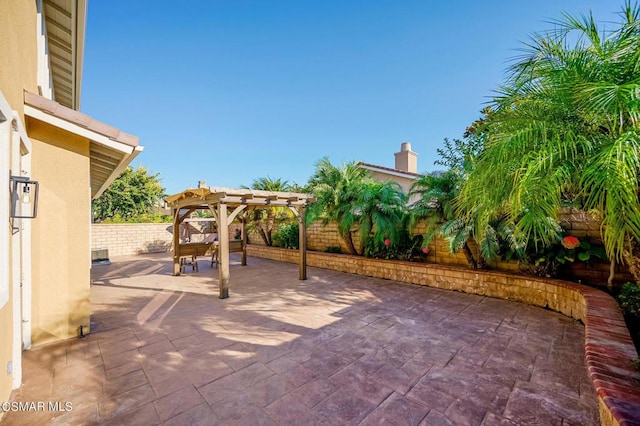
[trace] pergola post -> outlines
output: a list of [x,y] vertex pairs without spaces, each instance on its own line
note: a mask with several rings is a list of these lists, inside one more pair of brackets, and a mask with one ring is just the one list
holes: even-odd
[[180,217],[180,207],[174,209],[173,230],[173,275],[176,276],[180,275],[180,240],[179,229],[180,225],[196,208],[192,207],[188,208],[186,212]]
[[299,249],[300,253],[299,266],[299,280],[307,280],[307,271],[306,248],[306,205],[299,208],[298,220],[299,226]]
[[179,209],[174,209],[173,232],[173,275],[176,276],[180,275],[180,264],[179,241],[180,241],[179,230],[180,223],[179,222]]
[[222,202],[218,202],[218,229],[219,243],[218,247],[219,253],[219,262],[220,262],[218,270],[219,276],[219,299],[225,299],[229,297],[229,233],[228,226],[227,205]]
[[247,213],[246,211],[242,213],[241,220],[241,228],[242,250],[242,256],[241,265],[246,267],[247,263],[247,240],[246,229]]

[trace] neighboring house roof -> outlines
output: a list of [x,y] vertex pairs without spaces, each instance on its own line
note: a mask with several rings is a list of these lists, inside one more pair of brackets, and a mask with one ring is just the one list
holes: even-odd
[[24,91],[25,115],[51,125],[62,129],[90,140],[90,157],[91,191],[92,199],[96,199],[144,148],[138,145],[138,137],[125,133],[114,127],[98,121],[86,115],[53,101],[32,93]]
[[45,23],[48,52],[52,77],[54,98],[62,105],[76,110],[80,108],[81,87],[83,63],[84,45],[87,10],[87,0],[42,0]]
[[421,176],[421,174],[409,172],[387,167],[372,164],[364,162],[359,162],[358,165],[364,169],[373,171],[406,178],[411,179],[415,179]]

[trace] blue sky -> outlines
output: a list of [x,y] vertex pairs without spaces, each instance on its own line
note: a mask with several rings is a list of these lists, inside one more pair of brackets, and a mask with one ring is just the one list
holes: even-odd
[[465,127],[475,120],[503,78],[506,67],[532,33],[551,28],[549,21],[560,17],[562,12],[578,14],[592,10],[597,21],[615,22],[623,1],[604,0],[368,1],[341,0],[305,1],[170,1],[93,0],[89,2],[84,64],[81,111],[139,137],[145,151],[133,162],[159,174],[169,195],[195,186],[200,179],[211,185],[233,187],[251,184],[254,179],[267,176],[304,184],[313,172],[315,163],[326,155],[334,164],[354,160],[392,167],[401,142],[409,141],[418,155],[419,172],[435,170],[436,149],[442,146],[443,139],[461,137]]

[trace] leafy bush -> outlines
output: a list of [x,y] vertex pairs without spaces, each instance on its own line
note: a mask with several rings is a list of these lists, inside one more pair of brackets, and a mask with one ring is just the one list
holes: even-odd
[[153,212],[165,196],[165,189],[161,184],[159,174],[149,174],[149,169],[141,167],[135,169],[130,166],[125,169],[99,197],[92,201],[93,218],[96,222],[115,223],[149,222],[160,222],[164,220],[153,220],[149,218],[155,216]]
[[101,223],[112,223],[116,224],[123,223],[170,223],[174,220],[171,215],[152,214],[142,214],[136,215],[129,217],[123,217],[119,214],[115,214],[114,216],[104,219]]
[[278,229],[273,236],[273,241],[275,246],[284,248],[295,249],[299,249],[299,228],[298,223],[288,223],[290,224],[284,223],[280,224]]
[[616,298],[622,310],[625,315],[629,315],[640,316],[640,285],[635,283],[627,282],[622,287],[619,293]]
[[390,259],[410,261],[422,261],[425,257],[428,249],[422,249],[423,235],[412,236],[406,231],[401,231],[397,243],[394,243],[387,239],[380,243],[376,242],[371,238],[365,247],[364,252],[365,257],[384,259]]
[[524,256],[521,270],[532,275],[554,277],[558,276],[566,266],[577,261],[584,262],[588,264],[595,258],[602,260],[606,260],[606,254],[604,248],[600,246],[592,246],[588,241],[581,241],[577,238],[572,236],[563,236],[557,243],[536,252],[528,252]]
[[324,251],[327,253],[334,253],[338,254],[342,253],[341,247],[337,246],[327,246]]

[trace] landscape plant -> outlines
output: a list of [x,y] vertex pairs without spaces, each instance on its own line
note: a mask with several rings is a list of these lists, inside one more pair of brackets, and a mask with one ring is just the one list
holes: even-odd
[[123,222],[158,221],[164,221],[168,220],[155,212],[162,203],[162,199],[166,196],[165,189],[160,183],[159,173],[150,174],[149,169],[140,166],[135,169],[129,165],[100,196],[92,202],[93,217],[95,222],[106,222],[119,223]]
[[[293,213],[286,208],[280,207],[265,207],[263,208],[253,208],[250,212],[251,226],[260,236],[266,246],[273,246],[273,241],[272,236],[276,220],[290,218]],[[275,179],[268,177],[263,177],[254,180],[250,188],[256,190],[283,192],[290,191],[291,187],[287,181],[280,178]],[[249,188],[244,185],[243,188]]]
[[640,32],[639,9],[628,1],[620,14],[621,20],[616,26],[600,27],[591,14],[581,17],[566,15],[547,33],[534,35],[509,70],[509,75],[492,104],[492,113],[486,123],[487,138],[484,148],[468,178],[464,182],[456,202],[457,214],[471,225],[471,235],[481,243],[490,237],[487,225],[499,218],[504,218],[513,225],[515,238],[536,249],[547,247],[557,241],[559,234],[556,218],[560,208],[568,205],[595,212],[602,218],[602,241],[611,261],[621,262],[625,256],[631,256],[634,245],[640,238],[640,204],[638,198],[638,187],[640,167],[640,113],[638,100],[640,91]]
[[367,176],[367,171],[354,162],[344,163],[339,167],[335,166],[325,157],[318,162],[314,173],[309,180],[308,187],[317,199],[309,208],[307,218],[309,224],[315,220],[321,220],[324,225],[334,221],[337,225],[338,234],[343,239],[350,254],[358,255],[353,239],[354,227],[356,223],[356,215],[353,214],[352,207],[358,198],[360,190]]
[[291,249],[299,249],[299,226],[297,222],[292,223],[281,223],[276,231],[273,236],[273,240],[274,246]]
[[[355,162],[345,163],[339,167],[335,166],[325,157],[316,164],[316,171],[309,181],[308,187],[316,198],[316,202],[310,205],[307,217],[308,223],[319,219],[325,225],[331,222],[336,222],[339,235],[343,240],[350,254],[362,255],[370,239],[379,243],[387,239],[393,242],[398,241],[399,233],[406,216],[406,197],[398,183],[390,181],[382,182],[374,181],[365,170]],[[357,251],[353,238],[357,231],[362,252]]]

